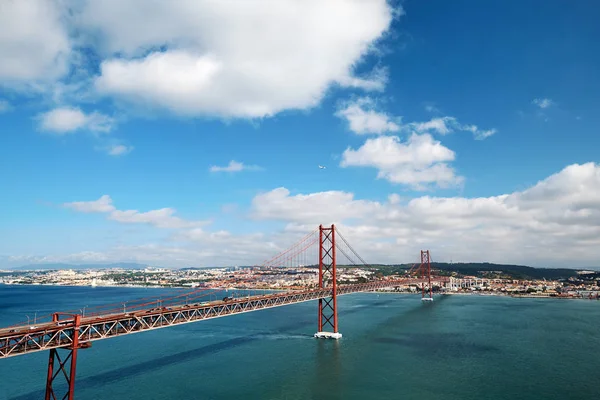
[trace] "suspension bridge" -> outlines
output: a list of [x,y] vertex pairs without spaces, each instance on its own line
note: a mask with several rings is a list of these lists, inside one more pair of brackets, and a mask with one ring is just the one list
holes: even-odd
[[[318,282],[316,286],[282,292],[240,297],[226,297],[221,300],[206,301],[207,297],[220,289],[214,288],[200,288],[158,300],[154,297],[94,307],[84,314],[82,310],[57,312],[37,318],[34,325],[23,323],[0,329],[0,359],[49,350],[45,395],[46,400],[66,399],[73,400],[74,396],[78,350],[90,347],[95,341],[167,327],[314,300],[318,300],[317,332],[313,335],[317,338],[339,339],[343,336],[339,331],[337,297],[346,294],[410,285],[420,285],[422,301],[433,301],[433,283],[443,284],[448,278],[432,275],[429,250],[421,251],[421,263],[413,265],[403,277],[375,279],[364,283],[339,285],[337,267],[339,259],[346,258],[345,265],[370,267],[354,249],[334,225],[326,227],[322,225],[284,251],[264,262],[263,266],[278,267],[307,265],[314,251],[318,262]],[[66,385],[58,383],[58,379],[65,379]],[[64,388],[64,392],[56,392]]]

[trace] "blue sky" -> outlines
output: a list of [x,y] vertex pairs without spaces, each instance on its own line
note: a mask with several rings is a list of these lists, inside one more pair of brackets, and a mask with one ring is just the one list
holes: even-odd
[[9,62],[0,67],[0,179],[4,194],[0,199],[0,268],[36,262],[96,262],[135,261],[165,266],[216,265],[259,262],[320,224],[337,223],[369,262],[410,262],[421,248],[430,248],[434,260],[513,262],[547,267],[600,265],[600,170],[599,163],[600,54],[596,49],[600,34],[596,19],[600,6],[591,3],[442,1],[337,1],[332,3],[283,1],[269,8],[266,0],[252,0],[245,10],[239,3],[169,2],[150,4],[141,0],[93,2],[40,0],[8,3],[0,14],[0,25],[7,27],[0,39],[0,52]]

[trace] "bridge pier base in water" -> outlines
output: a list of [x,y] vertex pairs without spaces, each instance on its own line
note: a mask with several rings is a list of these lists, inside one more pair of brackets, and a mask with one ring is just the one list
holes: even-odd
[[338,332],[334,333],[330,332],[318,332],[314,334],[315,339],[316,338],[335,339],[340,339],[342,336],[342,334]]

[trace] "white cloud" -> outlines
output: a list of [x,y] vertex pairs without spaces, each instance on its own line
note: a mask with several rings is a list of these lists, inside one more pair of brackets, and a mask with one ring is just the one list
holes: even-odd
[[380,134],[388,132],[396,132],[400,130],[400,126],[396,123],[386,114],[375,110],[373,101],[367,98],[363,98],[349,104],[344,108],[337,111],[335,115],[348,121],[350,130],[358,134]]
[[[238,235],[231,237],[226,233],[220,232],[199,234],[197,231],[194,235],[180,236],[179,239],[188,241],[187,245],[177,246],[154,243],[139,245],[121,245],[100,251],[82,251],[69,254],[29,255],[0,257],[0,265],[11,267],[37,263],[100,263],[133,262],[157,266],[178,267],[196,267],[246,265],[250,264],[261,265],[264,260],[265,254],[275,254],[284,249],[278,245],[288,243],[280,241],[277,245],[269,241],[263,235]],[[234,239],[234,243],[229,242]]]
[[262,168],[258,166],[252,165],[245,165],[244,163],[235,161],[236,160],[231,160],[227,166],[210,166],[210,172],[237,172],[245,170],[261,170]]
[[[389,72],[387,67],[375,67],[372,71],[362,76],[349,75],[344,77],[339,78],[336,82],[343,87],[356,88],[368,91],[383,91],[388,80],[388,76]],[[375,47],[371,46],[370,50],[376,51]]]
[[446,116],[444,117],[434,118],[426,122],[414,122],[406,125],[405,128],[414,131],[421,133],[428,132],[437,132],[438,134],[445,135],[455,131],[466,131],[471,132],[476,140],[481,140],[491,136],[498,131],[495,129],[490,129],[486,130],[480,129],[477,125],[469,124],[460,124],[457,119],[453,117]]
[[[312,194],[291,196],[288,189],[281,187],[269,192],[257,195],[252,202],[252,216],[256,219],[274,219],[313,224],[318,224],[322,221],[322,217],[325,212],[330,216],[326,220],[342,220],[350,218],[355,215],[365,215],[373,211],[374,203],[367,201],[356,201],[352,193],[337,191],[329,191]],[[296,215],[294,212],[301,208],[303,213]]]
[[399,204],[402,200],[401,196],[400,196],[397,194],[393,193],[388,196],[388,200],[390,204]]
[[161,209],[153,210],[146,212],[140,212],[137,210],[127,210],[123,211],[119,210],[115,210],[110,213],[109,219],[124,223],[146,223],[161,228],[171,228],[175,229],[180,228],[192,228],[190,227],[205,225],[206,221],[187,221],[173,215],[176,211],[171,208],[163,208]]
[[[482,140],[496,133],[497,129],[492,129],[484,130],[473,124],[462,124],[454,117],[449,116],[432,118],[431,120],[423,122],[413,122],[402,124],[401,121],[402,117],[393,117],[386,113],[376,109],[376,105],[374,100],[368,97],[362,97],[348,103],[338,110],[335,115],[346,120],[349,124],[349,129],[355,133],[360,134],[381,134],[400,131],[410,133],[414,132],[421,133],[437,133],[441,135],[445,135],[457,131],[466,131],[471,132],[476,140]],[[428,111],[438,110],[430,106],[426,106]]]
[[455,160],[455,153],[434,139],[428,134],[419,135],[413,133],[406,142],[402,142],[399,137],[391,136],[379,137],[367,140],[363,146],[356,150],[349,148],[344,151],[340,166],[345,167],[357,166],[362,167],[372,167],[378,169],[378,178],[382,178],[394,183],[405,184],[420,190],[432,184],[442,187],[447,187],[460,184],[464,179],[456,175],[453,170],[447,163]]
[[61,255],[24,255],[1,257],[0,255],[0,262],[4,261],[10,266],[16,266],[32,264],[55,263],[95,263],[109,261],[109,257],[105,253],[92,251],[81,251],[83,252]]
[[71,54],[71,40],[68,35],[67,28],[63,22],[66,12],[62,2],[55,0],[4,0],[0,5],[0,52],[2,59],[0,66],[0,85],[12,86],[29,85],[39,82],[57,79],[68,71],[68,64]]
[[414,123],[410,124],[411,128],[418,132],[436,131],[440,134],[444,135],[449,133],[453,130],[451,126],[456,125],[456,119],[453,117],[444,117],[442,118],[434,118],[430,121],[418,123]]
[[134,147],[120,144],[116,144],[118,145],[113,145],[108,148],[107,150],[107,154],[114,156],[124,155],[132,151]]
[[[182,231],[174,238],[178,241],[187,242],[186,251],[203,253],[202,261],[208,261],[213,265],[223,265],[221,260],[227,260],[225,265],[246,264],[261,265],[264,260],[274,256],[278,253],[286,248],[285,245],[291,245],[296,238],[296,235],[288,235],[277,240],[277,235],[266,235],[261,233],[241,234],[233,234],[229,231],[221,230],[213,232],[208,232],[198,228],[189,230]],[[275,239],[277,243],[272,240]]]
[[600,258],[600,165],[588,163],[568,167],[524,191],[490,197],[474,198],[441,198],[425,196],[402,203],[398,197],[391,195],[388,202],[381,202],[355,199],[353,193],[334,191],[293,195],[283,187],[254,197],[252,215],[256,218],[276,220],[286,223],[291,231],[312,229],[316,223],[335,223],[357,250],[368,262],[405,262],[416,259],[420,249],[431,249],[434,261],[486,261],[502,263],[512,262],[545,266],[563,266],[567,267],[597,265]]
[[86,122],[86,116],[79,108],[58,108],[39,115],[40,123],[40,129],[47,131],[52,131],[62,133],[72,132],[85,126]]
[[109,132],[113,127],[115,122],[113,118],[97,112],[93,112],[89,114],[85,114],[81,109],[74,107],[60,107],[38,115],[39,124],[40,130],[53,132],[59,134],[65,134],[74,132],[78,130],[86,129],[91,131],[102,132]]
[[2,113],[10,111],[12,108],[11,104],[6,100],[2,99],[0,99],[0,113]]
[[[81,28],[89,32],[97,32],[96,38],[106,56],[101,64],[96,86],[100,92],[147,105],[161,107],[183,115],[217,115],[225,117],[265,117],[286,109],[304,109],[316,106],[332,84],[375,90],[382,90],[386,70],[378,69],[363,78],[353,75],[353,68],[389,28],[392,18],[392,9],[385,0],[337,0],[328,2],[285,0],[274,2],[266,0],[250,0],[243,3],[203,1],[157,2],[108,0],[100,2],[86,2],[80,17]],[[123,57],[113,57],[118,51]],[[164,45],[166,50],[155,50]]]
[[483,130],[478,128],[476,125],[463,125],[462,128],[463,130],[472,132],[476,140],[482,140],[495,134],[498,131],[495,129]]
[[553,105],[554,103],[551,99],[547,98],[537,98],[535,99],[531,102],[539,107],[539,108],[544,109],[545,109]]
[[111,212],[115,210],[111,197],[107,195],[102,195],[98,200],[90,201],[78,201],[74,202],[64,203],[63,206],[74,210],[79,212],[90,213],[106,213]]
[[207,224],[207,221],[187,221],[174,215],[176,210],[169,208],[165,208],[143,212],[136,210],[118,210],[113,204],[111,197],[107,195],[103,195],[98,200],[90,201],[81,201],[64,203],[63,206],[79,212],[90,213],[104,213],[108,214],[108,218],[123,223],[142,223],[152,225],[159,228],[168,228],[175,229],[199,227]]
[[[261,264],[321,224],[336,223],[340,230],[358,252],[369,263],[393,263],[418,261],[419,250],[430,249],[434,261],[514,263],[550,267],[587,267],[597,265],[600,258],[600,165],[588,163],[572,165],[522,191],[494,196],[474,198],[425,196],[412,199],[401,199],[393,193],[386,201],[359,199],[352,193],[340,191],[294,194],[284,187],[254,196],[249,216],[258,221],[276,221],[281,225],[269,229],[269,233],[239,234],[221,230],[210,232],[197,226],[175,231],[175,235],[168,242],[140,245],[123,245],[103,250],[83,249],[72,254],[33,256],[12,256],[0,263],[12,266],[34,262],[101,262],[134,261],[167,266],[211,266]],[[104,196],[94,202],[71,203],[81,211],[110,213],[115,210],[110,197]],[[312,253],[302,260],[309,262],[317,260],[316,248],[311,248]],[[159,218],[170,218],[173,214],[166,213]],[[339,262],[345,262],[343,255],[339,254]]]
[[[165,109],[177,114],[190,116],[207,115],[225,118],[258,118],[272,116],[283,110],[308,109],[319,104],[328,89],[338,86],[373,91],[382,91],[387,81],[387,67],[376,67],[365,73],[354,72],[367,54],[377,54],[378,41],[388,32],[393,18],[403,13],[400,6],[391,6],[387,0],[332,0],[324,3],[317,0],[247,0],[243,2],[217,2],[210,0],[184,0],[173,2],[150,0],[82,0],[4,0],[0,7],[0,54],[4,55],[0,69],[0,84],[20,89],[35,89],[56,100],[67,96],[66,101],[102,94],[113,98],[122,104],[127,101],[143,107]],[[98,69],[88,67],[98,64]]]

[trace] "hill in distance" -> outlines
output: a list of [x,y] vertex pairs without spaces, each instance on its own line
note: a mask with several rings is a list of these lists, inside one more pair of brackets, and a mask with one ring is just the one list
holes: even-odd
[[[481,277],[497,277],[519,279],[563,279],[578,275],[578,271],[587,270],[598,270],[598,267],[580,268],[575,269],[567,268],[538,268],[520,265],[485,263],[451,263],[431,262],[432,269],[437,269],[447,273],[455,272],[464,275],[469,275]],[[385,274],[390,274],[403,271],[410,268],[414,264],[403,264],[401,265],[375,266]]]
[[530,278],[537,279],[550,279],[567,278],[573,276],[577,276],[578,269],[558,268],[536,268],[527,266],[484,263],[431,263],[441,270],[452,271],[467,275],[486,275],[486,273],[493,273],[500,270],[503,274],[509,275],[517,279],[526,279]]

